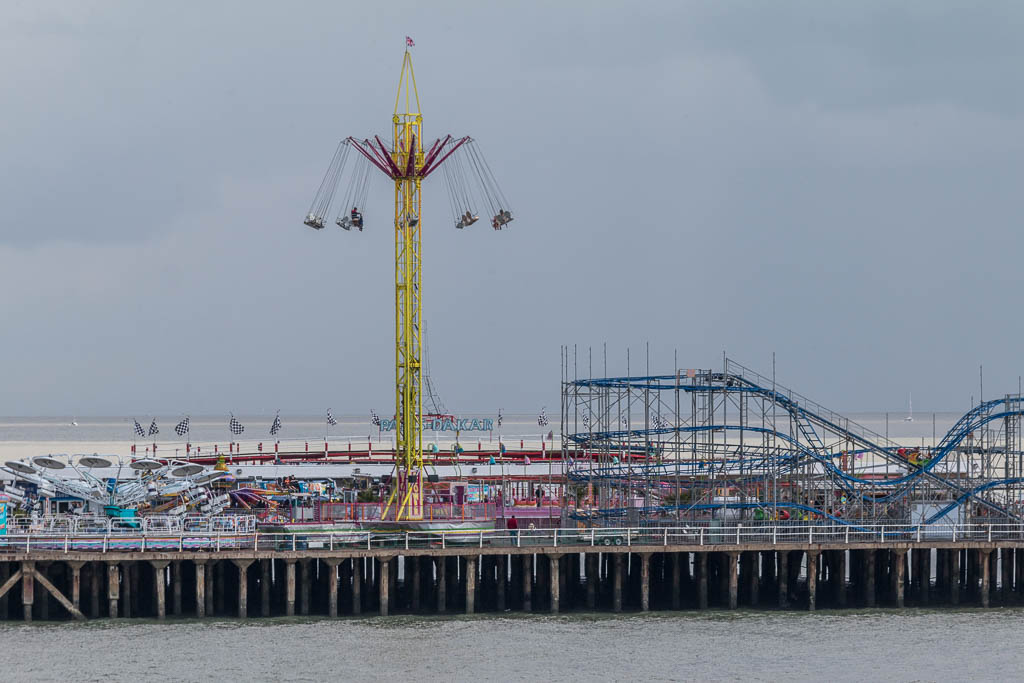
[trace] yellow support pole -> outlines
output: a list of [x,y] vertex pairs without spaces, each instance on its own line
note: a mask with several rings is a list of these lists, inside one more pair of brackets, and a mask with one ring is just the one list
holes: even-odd
[[[393,119],[393,138],[391,156],[401,175],[395,178],[395,246],[396,412],[396,480],[393,484],[393,500],[398,504],[394,519],[420,520],[423,515],[422,484],[422,436],[421,287],[421,183],[418,173],[423,164],[422,121],[410,53],[405,52]],[[399,111],[404,89],[405,111]]]

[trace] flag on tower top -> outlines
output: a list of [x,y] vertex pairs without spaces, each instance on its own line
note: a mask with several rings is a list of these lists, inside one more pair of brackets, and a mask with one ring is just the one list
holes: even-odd
[[406,46],[409,47],[414,46],[415,44],[412,38],[408,36],[406,36]]

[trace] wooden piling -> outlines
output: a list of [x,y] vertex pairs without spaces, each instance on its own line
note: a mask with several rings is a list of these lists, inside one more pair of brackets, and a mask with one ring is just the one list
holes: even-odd
[[195,609],[196,617],[201,619],[206,616],[206,560],[194,560],[195,578]]
[[807,577],[808,599],[808,610],[813,612],[816,608],[817,598],[818,562],[820,553],[817,551],[807,551]]
[[248,618],[248,613],[247,603],[248,599],[248,568],[254,561],[250,559],[246,560],[235,559],[233,562],[238,570],[239,581],[238,586],[238,612],[237,616],[240,618]]

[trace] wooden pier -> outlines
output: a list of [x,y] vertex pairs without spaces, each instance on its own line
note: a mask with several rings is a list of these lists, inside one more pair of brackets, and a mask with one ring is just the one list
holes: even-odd
[[221,549],[189,550],[183,539],[178,550],[75,550],[74,539],[36,541],[26,550],[0,545],[0,618],[32,620],[118,618],[327,616],[498,612],[512,611],[555,613],[578,611],[641,612],[656,610],[843,608],[918,605],[1012,605],[1024,603],[1024,538],[1017,534],[994,534],[989,530],[934,540],[889,531],[890,541],[824,538],[822,542],[774,541],[727,543],[645,529],[618,546],[626,530],[614,530],[614,542],[604,545],[602,536],[543,534],[517,536],[506,532],[450,540],[397,534],[375,534],[356,548],[331,537],[329,544],[297,536],[249,536],[248,543],[220,544]]

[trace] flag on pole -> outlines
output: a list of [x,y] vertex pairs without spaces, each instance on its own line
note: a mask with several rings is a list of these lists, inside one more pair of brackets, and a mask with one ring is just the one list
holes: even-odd
[[337,420],[333,416],[330,409],[328,410],[326,416],[327,423],[332,426],[337,425]]
[[137,436],[141,437],[145,437],[145,431],[137,420],[138,419],[134,419],[134,431]]
[[538,426],[544,426],[548,425],[549,421],[548,417],[546,415],[546,408],[542,408],[541,412],[538,417]]
[[499,428],[502,426],[503,418],[502,411],[499,409],[497,417],[497,425]]
[[415,45],[415,44],[412,38],[408,36],[406,36],[406,45],[407,47],[411,47]]
[[151,436],[159,434],[159,429],[156,421],[154,417],[148,430],[148,435]]
[[232,434],[239,435],[243,433],[245,428],[231,413],[231,417],[229,423],[229,428]]
[[276,435],[281,430],[282,424],[278,413],[275,417],[270,429],[270,435]]
[[381,419],[372,408],[370,412],[371,414],[371,422],[376,426],[381,427]]
[[183,419],[175,426],[174,431],[180,436],[186,435],[189,431],[189,426],[190,418],[187,416]]

